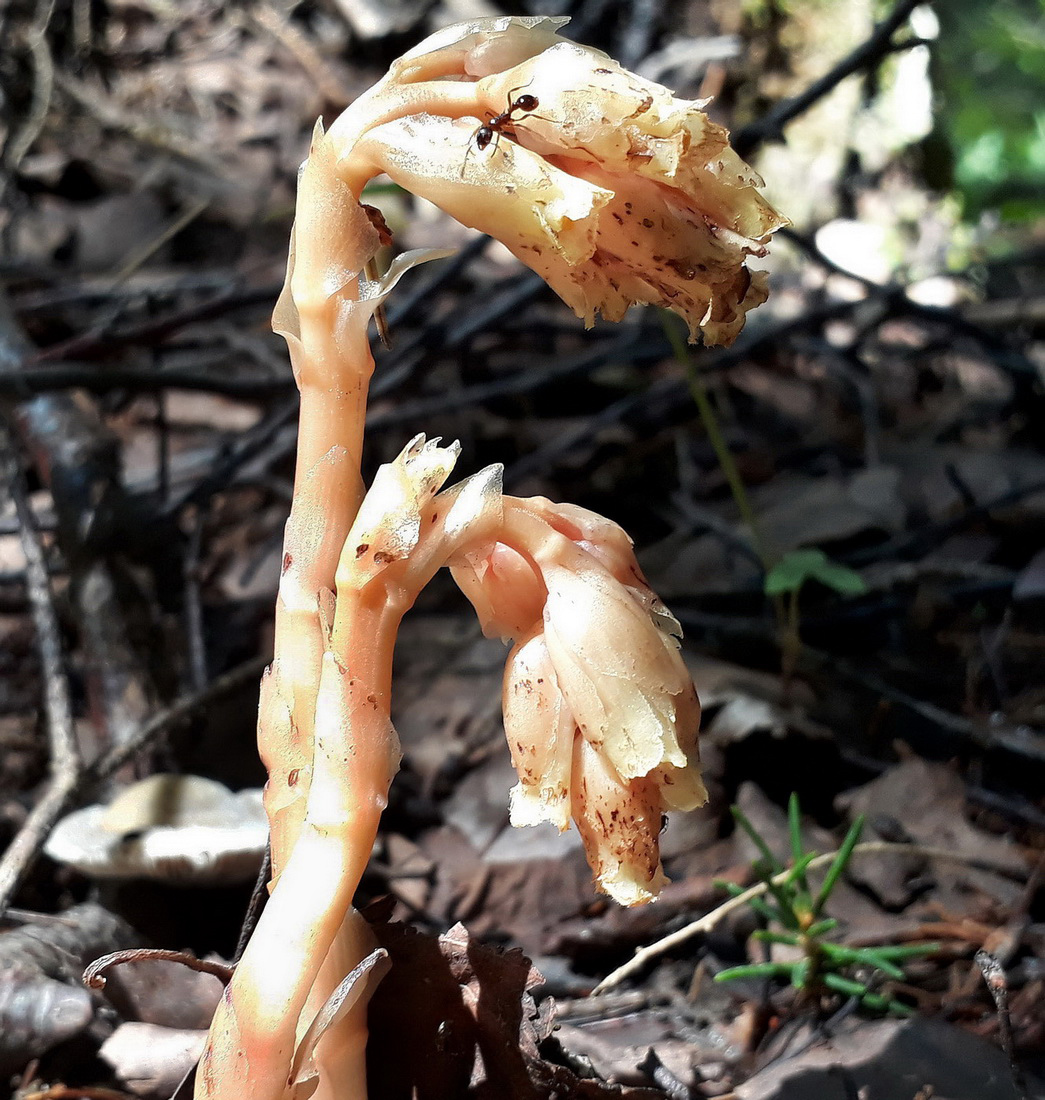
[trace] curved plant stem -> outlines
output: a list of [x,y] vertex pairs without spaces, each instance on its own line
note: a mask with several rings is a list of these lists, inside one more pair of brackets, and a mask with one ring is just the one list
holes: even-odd
[[661,310],[659,314],[661,325],[678,361],[685,369],[689,389],[708,438],[741,516],[750,533],[752,547],[767,574],[775,563],[775,559],[765,544],[747,491],[734,459],[722,433],[717,416],[712,406],[698,366],[688,348],[676,325],[672,323],[665,311]]

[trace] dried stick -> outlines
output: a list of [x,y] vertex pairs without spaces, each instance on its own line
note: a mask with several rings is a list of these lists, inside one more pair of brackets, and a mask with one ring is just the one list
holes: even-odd
[[107,983],[106,971],[123,964],[145,961],[165,961],[178,963],[196,972],[208,974],[218,977],[226,986],[232,975],[234,967],[221,963],[199,958],[186,952],[162,949],[144,948],[134,948],[111,952],[96,959],[83,971],[82,982],[91,989],[103,990]]
[[[610,973],[593,989],[593,995],[601,994],[613,988],[653,960],[696,936],[709,931],[728,915],[766,892],[768,885],[761,881],[698,919],[653,943],[636,951],[633,958]],[[890,842],[864,842],[853,848],[853,856],[887,854],[958,863],[1012,873],[1012,868],[953,850]],[[829,865],[839,853],[834,851],[817,856],[808,866],[810,871]],[[771,879],[774,884],[782,883],[791,872],[787,869]]]
[[6,430],[0,432],[0,481],[6,483],[20,523],[22,548],[26,558],[26,585],[34,622],[44,688],[43,708],[50,755],[50,774],[46,790],[0,859],[0,915],[4,911],[80,780],[82,764],[76,739],[68,684],[63,664],[60,631],[42,547],[36,532],[25,486],[14,449]]

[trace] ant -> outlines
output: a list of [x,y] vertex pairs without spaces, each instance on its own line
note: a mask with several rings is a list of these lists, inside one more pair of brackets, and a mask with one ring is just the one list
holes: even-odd
[[539,105],[539,100],[535,95],[529,94],[520,95],[513,101],[509,92],[508,106],[506,110],[490,119],[478,128],[474,135],[477,148],[482,151],[496,138],[504,133],[511,137],[514,132],[514,124],[517,120],[512,117],[516,111],[529,114],[536,110]]
[[[473,136],[476,148],[481,151],[486,149],[492,142],[497,142],[502,134],[511,138],[515,136],[515,123],[522,120],[513,117],[517,112],[528,115],[535,111],[539,105],[538,97],[528,93],[512,98],[518,88],[508,93],[507,109],[499,114],[490,116],[487,121],[478,127]],[[464,174],[464,166],[462,166],[462,177]]]

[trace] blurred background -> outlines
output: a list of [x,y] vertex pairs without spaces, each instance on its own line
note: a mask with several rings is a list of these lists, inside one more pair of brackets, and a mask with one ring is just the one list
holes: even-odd
[[[295,445],[296,393],[285,348],[267,326],[285,266],[296,173],[317,116],[328,122],[423,36],[454,21],[502,14],[571,16],[565,32],[708,108],[766,180],[765,194],[792,222],[770,248],[771,295],[732,348],[678,351],[652,309],[590,331],[504,250],[387,183],[367,189],[394,233],[395,248],[458,247],[457,255],[411,274],[389,301],[392,348],[378,346],[365,464],[367,477],[418,431],[462,441],[460,475],[503,461],[508,492],[571,501],[602,512],[629,530],[651,582],[680,619],[702,700],[711,808],[665,833],[668,868],[681,890],[653,916],[605,915],[573,843],[506,831],[504,794],[511,780],[499,722],[501,644],[482,639],[449,581],[434,584],[405,626],[394,715],[407,752],[367,888],[430,930],[464,919],[485,938],[525,946],[568,991],[709,903],[710,878],[749,859],[726,811],[737,800],[764,829],[779,832],[791,790],[818,829],[842,827],[867,790],[877,837],[1040,854],[1045,846],[1045,15],[1041,0],[588,0],[502,5],[482,0],[7,0],[0,8],[0,401],[8,492],[0,506],[0,843],[16,837],[44,789],[53,755],[39,701],[60,676],[85,764],[70,806],[106,799],[118,785],[160,770],[201,774],[240,789],[264,781],[253,743],[258,674],[267,654]],[[847,917],[885,934],[928,913],[953,931],[952,951],[928,976],[921,1008],[992,1035],[997,1028],[985,989],[954,994],[952,965],[1020,911],[1037,933],[1013,948],[1016,1041],[1024,1054],[1041,1056],[1045,913],[1035,887],[925,875],[893,890],[870,880]],[[155,943],[231,954],[250,887],[209,890],[106,886],[105,904]],[[91,876],[42,856],[20,878],[17,905],[46,914],[99,895]],[[22,535],[31,514],[51,594],[34,586]],[[41,646],[39,600],[50,604],[60,659]],[[67,1053],[66,1071],[91,1076]]]

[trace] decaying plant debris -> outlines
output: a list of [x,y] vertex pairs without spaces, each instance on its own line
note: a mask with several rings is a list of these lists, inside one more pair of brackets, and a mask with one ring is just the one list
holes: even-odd
[[[652,232],[675,199],[631,219],[650,188],[620,189],[620,163],[670,169],[680,138],[657,97],[658,132],[584,130],[593,97],[557,55],[509,59],[440,89],[462,52],[445,38],[393,67],[393,78],[445,96],[423,126],[391,118],[361,134],[339,117],[402,47],[352,39],[336,8],[228,8],[197,0],[174,9],[138,3],[76,13],[62,5],[5,9],[0,63],[17,77],[7,149],[0,380],[23,503],[0,533],[2,788],[13,910],[0,940],[0,1027],[13,1091],[50,1096],[83,1086],[154,1095],[193,1059],[221,987],[170,962],[116,968],[105,995],[78,988],[71,959],[30,954],[55,944],[79,957],[143,941],[233,958],[250,888],[133,883],[102,885],[36,854],[59,811],[111,802],[136,779],[171,771],[211,777],[238,791],[264,782],[252,750],[256,679],[268,645],[294,451],[295,381],[265,322],[280,285],[298,164],[320,113],[327,149],[358,144],[375,168],[415,178],[408,142],[434,135],[426,183],[448,211],[502,239],[588,321],[679,290],[684,318],[734,346],[697,351],[683,368],[654,317],[638,312],[588,333],[495,246],[478,244],[406,277],[387,301],[393,348],[377,352],[365,446],[339,462],[391,487],[503,461],[506,513],[543,531],[542,572],[521,568],[507,542],[475,547],[451,562],[490,638],[464,617],[460,598],[437,578],[402,625],[393,718],[404,758],[356,898],[375,937],[361,975],[387,971],[371,1001],[367,1075],[375,1096],[771,1096],[790,1066],[846,1075],[858,1091],[883,1065],[943,1094],[1009,1083],[995,996],[1007,1003],[1013,1058],[1026,1062],[1042,1050],[1038,855],[1040,848],[1040,500],[1045,474],[1036,440],[1037,261],[969,267],[951,304],[925,306],[916,263],[887,282],[841,275],[815,219],[773,245],[772,298],[745,320],[764,283],[705,277],[625,227]],[[595,892],[583,842],[611,884],[616,860],[565,823],[575,760],[553,736],[538,767],[512,744],[512,730],[533,728],[533,695],[517,692],[505,717],[518,776],[505,749],[499,702],[505,682],[520,684],[557,659],[573,686],[540,706],[559,716],[578,703],[585,668],[611,665],[620,651],[608,627],[586,643],[569,613],[546,625],[540,585],[567,607],[610,584],[653,619],[665,654],[681,622],[686,664],[704,707],[701,755],[709,808],[691,816],[646,809],[668,879],[655,905],[620,909]],[[829,853],[857,814],[866,813],[865,843],[827,905],[845,944],[941,945],[879,991],[917,1012],[900,1030],[850,1015],[826,1041],[804,1033],[820,1013],[852,1012],[842,997],[815,1005],[781,983],[763,987],[712,983],[714,972],[759,960],[747,907],[722,912],[722,878],[748,887],[758,850],[728,823],[735,802],[780,859],[788,859],[787,796],[801,793],[803,845]],[[918,51],[904,3],[858,41],[834,41],[787,86],[756,31],[745,57],[656,77],[693,101],[722,90],[694,144],[705,189],[711,164],[734,167],[719,121],[748,158],[825,96]],[[800,625],[795,666],[780,678],[781,625],[763,594],[756,542],[772,562],[813,549],[859,576],[863,595],[845,597],[810,579],[792,599]],[[379,184],[361,197],[385,216],[357,223],[361,236],[419,250],[463,244],[454,225]],[[920,264],[943,231],[907,163],[894,159],[889,175],[846,178],[857,219],[887,206],[917,220]],[[685,247],[750,258],[755,269],[774,215],[754,197],[731,237],[696,219]],[[688,370],[697,370],[751,500],[742,516],[690,402]],[[574,33],[632,61],[671,36],[663,21]],[[396,512],[404,541],[380,548],[381,507],[359,518],[370,581],[407,542],[414,512]],[[537,220],[516,221],[505,198],[481,200],[486,188],[559,186]],[[115,939],[91,940],[74,905],[91,895],[124,920]],[[589,554],[587,589],[561,578],[558,554]],[[649,597],[616,522],[635,537],[643,570],[678,622]],[[642,965],[610,992],[588,995],[639,948]],[[751,65],[778,106],[750,114]],[[641,104],[615,66],[603,64],[628,114]],[[633,259],[665,268],[660,285],[639,285]],[[570,266],[545,246],[569,224]],[[344,510],[362,497],[363,479],[344,478]],[[294,1068],[307,1092],[317,1066],[303,1058]],[[479,477],[471,487],[488,502],[501,485]],[[454,20],[437,11],[409,40]],[[337,628],[334,608],[321,605],[319,631]],[[281,328],[303,336],[284,299]],[[830,210],[807,160],[808,189]],[[22,572],[21,536],[37,562]]]

